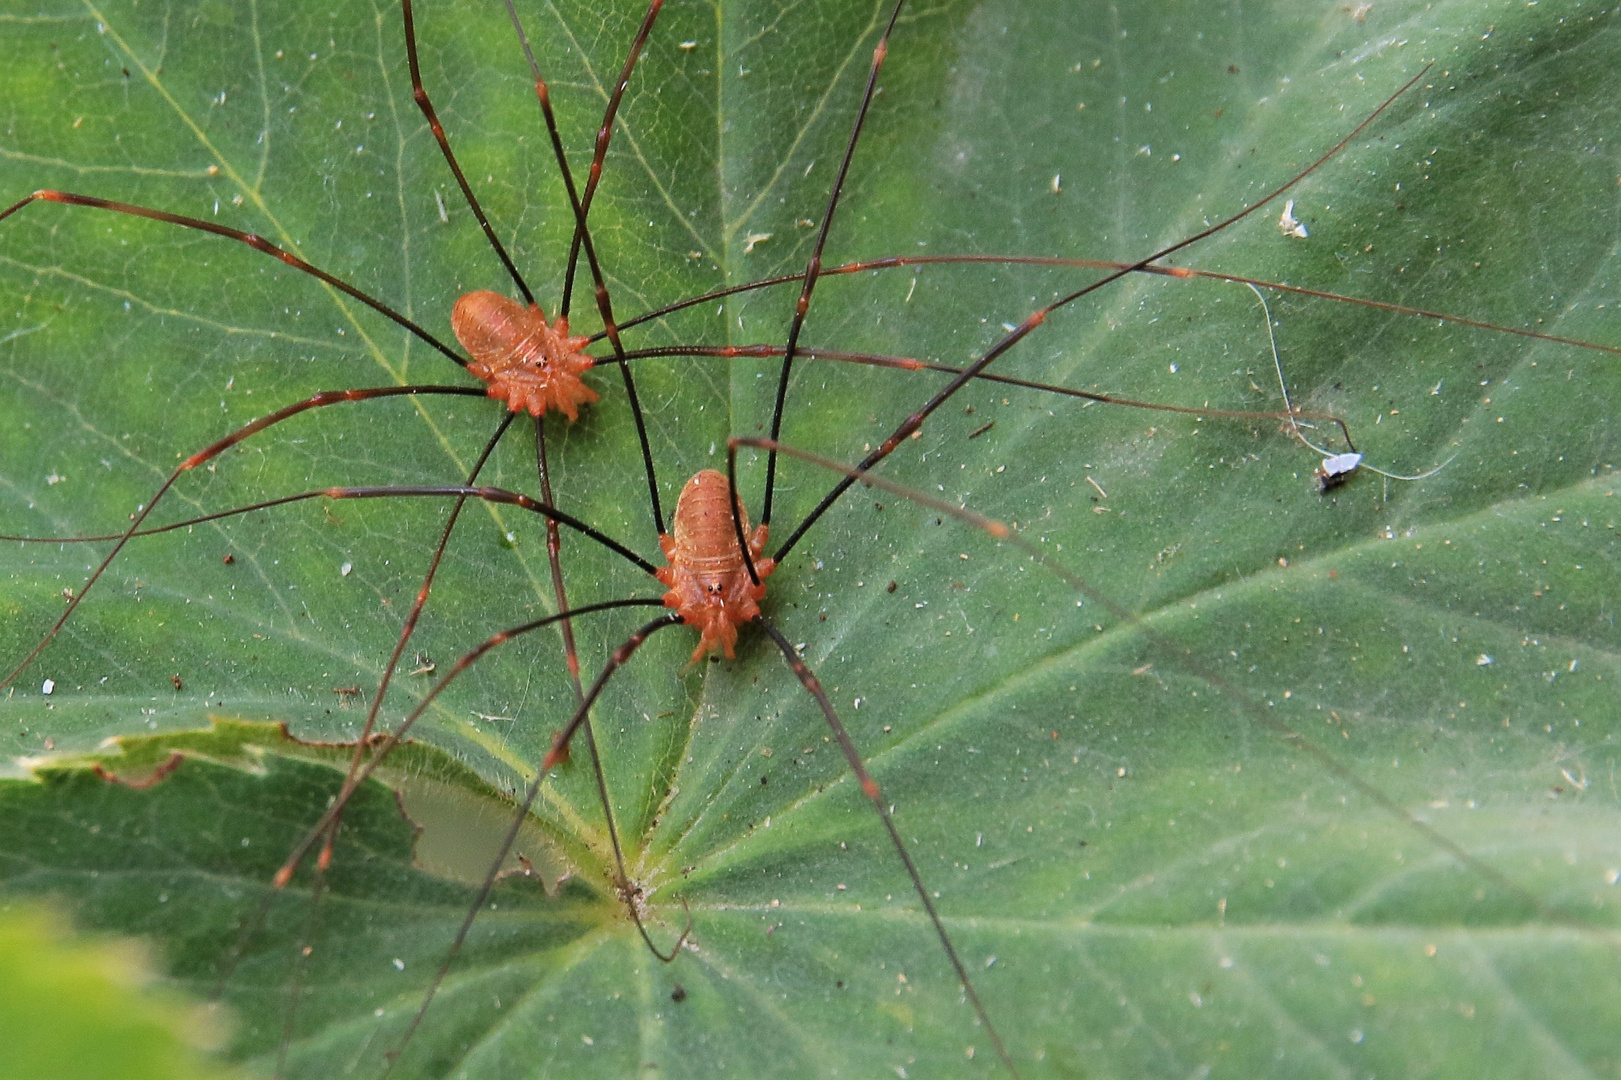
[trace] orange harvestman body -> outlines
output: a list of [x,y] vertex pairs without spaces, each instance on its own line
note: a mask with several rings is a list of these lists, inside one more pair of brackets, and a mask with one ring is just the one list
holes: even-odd
[[456,302],[451,318],[454,334],[473,359],[466,371],[488,384],[488,397],[506,401],[511,412],[526,411],[538,419],[547,411],[562,412],[571,422],[577,419],[579,406],[596,402],[600,396],[582,381],[581,375],[595,365],[595,360],[582,351],[590,338],[570,335],[566,314],[550,325],[537,304],[526,306],[502,294],[484,289],[463,294]]
[[[658,570],[656,578],[670,590],[663,597],[664,604],[680,614],[684,623],[699,630],[700,640],[691,657],[694,664],[718,648],[729,659],[733,658],[739,627],[757,617],[766,592],[764,581],[777,564],[763,555],[770,528],[763,523],[750,533],[747,515],[724,474],[708,468],[694,475],[682,489],[674,514],[671,533],[660,536],[660,545],[669,565]],[[732,506],[748,542],[749,555],[756,574],[752,579],[738,544]]]

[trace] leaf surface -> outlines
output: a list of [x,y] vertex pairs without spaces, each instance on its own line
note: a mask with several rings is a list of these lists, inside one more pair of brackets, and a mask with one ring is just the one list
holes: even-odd
[[[1299,294],[1268,293],[1273,329],[1295,405],[1344,417],[1367,463],[1421,482],[1361,474],[1326,496],[1284,421],[1216,415],[1283,408],[1260,305],[1240,284],[1132,275],[1053,313],[992,371],[1211,413],[1156,413],[977,383],[953,398],[881,467],[884,477],[1008,523],[1088,589],[939,511],[858,486],[813,528],[770,580],[769,615],[802,650],[861,749],[1023,1075],[1604,1075],[1615,1071],[1616,695],[1615,355]],[[896,30],[823,264],[894,255],[1017,254],[1136,260],[1256,201],[1308,165],[1433,60],[1415,87],[1288,195],[1306,238],[1284,236],[1278,201],[1171,261],[1614,346],[1616,15],[1587,4],[1054,5],[1008,2],[908,7]],[[993,1072],[995,1055],[818,710],[762,634],[747,633],[737,659],[687,669],[691,633],[664,631],[632,659],[592,712],[616,819],[657,940],[673,941],[690,907],[695,947],[666,967],[648,957],[613,892],[610,846],[584,750],[543,787],[522,846],[557,892],[509,878],[393,1075],[928,1075]],[[337,786],[343,750],[312,750],[248,723],[283,722],[304,742],[353,740],[450,509],[448,499],[312,500],[132,542],[3,704],[14,756],[125,742],[115,772],[183,757],[153,786],[110,785],[80,764],[8,786],[9,890],[76,895],[82,920],[155,938],[181,982],[205,994],[274,867]],[[0,198],[56,186],[248,229],[384,300],[448,342],[453,298],[474,287],[511,291],[411,100],[398,10],[384,5],[188,4],[8,10]],[[252,418],[322,389],[471,381],[431,349],[350,299],[245,246],[152,222],[42,202],[0,224],[0,518],[7,533],[67,536],[118,531],[180,460]],[[632,78],[590,220],[617,318],[760,277],[804,271],[884,16],[882,4],[670,4]],[[489,837],[575,701],[558,634],[543,629],[492,652],[432,705],[391,785],[437,777],[421,841],[380,786],[352,813],[317,917],[301,877],[224,984],[243,1021],[234,1054],[273,1073],[295,981],[300,987],[286,1075],[377,1074],[459,921],[476,873],[422,855],[441,835]],[[548,315],[557,312],[571,221],[524,63],[500,6],[447,3],[418,11],[424,79],[473,188]],[[166,522],[330,485],[460,484],[501,417],[483,398],[425,397],[324,407],[258,435],[183,478],[153,517]],[[888,268],[819,282],[802,343],[965,365],[1097,270],[978,264]],[[382,716],[395,724],[463,651],[555,608],[540,519],[506,505],[466,508]],[[724,463],[727,437],[768,430],[777,362],[683,357],[635,362],[666,517],[686,476]],[[545,425],[558,506],[656,560],[657,546],[625,388],[609,366],[589,376],[604,398],[573,425]],[[945,378],[802,359],[793,370],[783,440],[845,462],[880,444]],[[557,4],[524,12],[578,177],[641,11],[636,4]],[[0,545],[0,657],[26,656],[107,546]],[[783,342],[797,284],[701,305],[624,332],[627,348]],[[566,534],[561,557],[572,605],[662,591],[624,560]],[[771,527],[782,541],[837,477],[786,460]],[[519,421],[481,481],[535,493],[533,425]],[[575,622],[587,679],[649,611]],[[758,519],[764,455],[742,453],[743,498]],[[601,325],[583,269],[572,322]]]

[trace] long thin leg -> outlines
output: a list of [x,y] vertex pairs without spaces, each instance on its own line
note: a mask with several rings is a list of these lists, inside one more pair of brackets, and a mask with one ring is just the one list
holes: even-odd
[[[1354,450],[1348,427],[1340,417],[1331,414],[1299,410],[1291,404],[1283,411],[1223,410],[1150,402],[982,371],[975,378],[1007,385],[1102,403],[1200,416],[1252,420],[1273,419],[1287,421],[1314,420],[1338,426],[1347,442]],[[908,371],[932,371],[960,375],[965,369],[943,364],[889,355],[803,347],[798,351],[801,357],[852,363]],[[750,346],[672,346],[626,352],[627,361],[652,356],[770,357],[782,355],[783,346],[754,345]],[[1306,442],[1296,431],[1291,433]]]
[[1344,764],[1328,750],[1303,736],[1294,725],[1283,720],[1156,630],[1140,616],[1112,600],[1058,560],[1042,546],[1030,541],[1009,525],[897,483],[858,465],[847,465],[785,445],[751,437],[735,437],[728,442],[728,453],[735,455],[737,447],[774,448],[785,454],[844,475],[847,479],[880,488],[974,527],[995,539],[1011,543],[1084,596],[1139,633],[1178,666],[1215,688],[1264,728],[1317,761],[1330,774],[1346,783],[1407,827],[1481,877],[1515,895],[1544,916],[1577,928],[1587,927],[1554,909],[1547,908],[1535,895],[1452,840]]
[[[284,1075],[287,1056],[294,1034],[303,986],[303,976],[307,961],[313,950],[311,945],[320,920],[321,901],[325,893],[324,876],[320,876],[312,888],[307,912],[295,952],[288,1000],[283,1019],[283,1028],[277,1051],[275,1069],[273,1075],[277,1080]],[[267,914],[268,905],[260,909]]]
[[533,305],[535,301],[532,292],[495,233],[473,192],[449,145],[448,140],[430,98],[423,85],[420,72],[412,0],[402,0],[402,8],[407,55],[413,98],[427,121],[434,137],[467,203],[491,246],[511,277],[527,304]]
[[[358,737],[344,782],[346,787],[352,785],[363,764],[376,718],[404,649],[413,633],[427,600],[449,540],[466,500],[462,498],[456,501],[432,555],[429,567],[387,662]],[[312,890],[311,915],[296,959],[295,975],[285,1018],[283,1039],[279,1049],[276,1076],[281,1074],[296,1018],[300,997],[298,977],[311,942],[316,922],[315,911],[325,887],[325,874],[330,865],[333,846],[347,799],[334,805],[332,819],[324,833]],[[285,886],[293,873],[285,868],[278,873],[274,889],[265,898],[254,918],[245,923],[218,976],[220,983],[229,978],[250,942],[262,926],[276,891]],[[470,473],[468,484],[474,482],[501,439],[517,416],[508,412],[488,442]]]
[[35,192],[0,212],[0,222],[33,202],[41,201],[95,208],[172,224],[217,235],[243,243],[321,281],[366,305],[412,333],[462,368],[469,362],[418,324],[382,302],[257,235],[214,223],[150,208],[79,194],[48,189]]
[[[457,676],[490,651],[522,635],[552,624],[562,618],[572,618],[596,612],[639,606],[661,607],[663,601],[649,598],[619,600],[586,605],[572,611],[544,617],[496,634],[462,657],[434,686],[400,726],[382,738],[362,769],[354,777],[347,777],[325,812],[294,848],[283,867],[288,877],[326,833],[331,824],[342,812],[352,794],[374,774],[419,718]],[[256,915],[246,923],[215,984],[212,996],[217,998],[247,943],[263,922],[278,892],[278,887],[266,889]]]
[[364,765],[352,780],[346,781],[328,808],[293,849],[277,876],[285,872],[289,877],[339,814],[353,793],[379,769],[393,749],[403,741],[419,719],[455,678],[492,650],[530,632],[553,624],[561,618],[576,618],[586,614],[632,607],[662,607],[662,599],[631,598],[584,605],[568,612],[546,616],[495,634],[461,657],[429,691],[398,727],[381,737]]
[[[608,101],[601,124],[596,135],[593,157],[580,203],[575,232],[571,241],[560,311],[566,317],[569,312],[578,259],[585,232],[585,223],[600,180],[616,117],[633,70],[643,50],[665,0],[651,0]],[[529,51],[526,39],[524,50]],[[507,0],[510,11],[512,0]]]
[[[845,180],[876,89],[877,80],[887,53],[888,43],[905,0],[896,0],[887,24],[875,47],[862,99],[819,228],[815,244],[803,276],[803,283],[790,325],[776,392],[770,431],[771,440],[779,439],[790,374],[800,335],[820,273],[822,256]],[[768,454],[766,482],[760,519],[761,525],[769,525],[772,514],[776,466],[776,455]]]
[[1009,1071],[1016,1077],[1018,1071],[978,995],[941,919],[917,867],[897,829],[879,786],[869,773],[862,758],[816,677],[804,662],[797,650],[770,621],[761,615],[754,620],[772,639],[797,678],[816,701],[862,790],[874,806],[934,927],[936,933],[970,1003],[983,1024],[998,1056]]
[[[455,501],[430,559],[430,563],[386,663],[356,742],[355,752],[351,760],[348,776],[352,777],[359,770],[379,712],[403,653],[414,632],[427,601],[453,531],[466,504],[466,497],[458,497]],[[509,411],[503,418],[470,471],[466,483],[473,485],[499,443],[518,415]],[[319,870],[325,871],[330,863],[332,844],[341,821],[335,818],[318,859]],[[550,529],[556,529],[555,523],[547,522]]]
[[[511,0],[507,0],[508,12],[532,72],[537,98],[575,219],[577,240],[583,243],[595,288],[595,297],[606,335],[617,357],[622,357],[624,352],[606,284],[586,222],[584,206],[576,190],[571,170],[566,158],[547,86]],[[662,535],[665,530],[653,457],[643,415],[634,381],[627,367],[622,365],[621,374],[636,427],[649,488],[651,508],[657,535]],[[657,14],[656,5],[643,25],[650,30],[651,18]]]
[[0,690],[10,685],[51,642],[130,539],[139,532],[141,526],[159,502],[183,474],[205,463],[251,436],[287,419],[312,409],[341,403],[404,395],[443,394],[461,396],[484,396],[482,390],[466,387],[426,386],[399,386],[322,392],[249,423],[186,459],[172,472],[133,517],[130,527],[118,535],[116,544],[97,566],[50,629],[28,655],[0,681]]
[[[656,947],[643,923],[634,887],[626,870],[623,851],[600,753],[592,724],[587,720],[584,729],[596,787],[603,810],[614,861],[615,887],[628,909],[639,932],[650,951],[662,961],[669,962],[678,954],[673,948],[667,955]],[[548,518],[546,525],[548,560],[557,608],[561,613],[568,610],[566,590],[562,574],[560,556],[561,542],[558,524]],[[563,640],[567,665],[578,705],[584,702],[578,653],[570,618],[561,618],[558,624]],[[536,419],[536,464],[542,499],[550,506],[553,502],[542,417]]]
[[[190,527],[195,525],[318,498],[347,499],[376,499],[398,497],[468,497],[499,504],[513,505],[548,518],[594,539],[650,574],[656,572],[654,565],[612,538],[572,516],[525,495],[489,486],[466,486],[404,485],[406,486],[335,487],[306,491],[203,515],[145,530],[132,530],[115,538],[121,542],[136,536],[148,536]],[[34,538],[22,537],[25,542]]]
[[[1033,312],[979,359],[932,396],[922,408],[908,416],[880,446],[863,458],[859,467],[864,473],[895,451],[937,409],[973,378],[1044,322],[1052,313],[1126,275],[1139,270],[1226,228],[1276,199],[1341,150],[1430,69],[1428,64],[1349,133],[1311,164],[1257,202],[1209,227],[1159,250],[1136,262],[1115,271]],[[847,475],[835,485],[800,523],[773,555],[779,563],[809,529],[856,480]]]
[[504,862],[512,847],[533,803],[552,766],[556,763],[559,750],[566,749],[568,739],[585,723],[588,712],[611,676],[633,655],[645,640],[660,629],[681,623],[681,616],[670,612],[645,624],[616,648],[564,730],[554,741],[552,750],[525,793],[509,829],[473,904],[469,908],[448,952],[405,1031],[387,1055],[390,1071],[425,1016],[439,988],[458,956],[474,921],[488,899]]
[[[1553,335],[1451,314],[1223,272],[1160,265],[1049,256],[945,254],[922,256],[893,256],[857,261],[821,270],[820,277],[832,277],[893,268],[932,265],[1028,265],[1124,271],[1176,278],[1198,278],[1248,285],[1278,292],[1362,306],[1368,308],[1592,350],[1621,355],[1621,347]],[[801,274],[772,277],[729,286],[658,308],[619,322],[619,330],[623,331],[670,314],[738,294],[803,281]],[[606,336],[600,332],[589,339],[594,342]]]

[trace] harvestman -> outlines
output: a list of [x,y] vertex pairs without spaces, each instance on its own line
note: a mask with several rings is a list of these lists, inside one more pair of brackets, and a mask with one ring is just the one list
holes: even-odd
[[[779,450],[786,451],[774,438],[769,440],[758,441],[751,443],[745,440],[740,440],[736,445],[756,445],[769,451],[772,463],[768,475],[767,496],[760,529],[756,530],[755,534],[759,539],[759,544],[744,542],[744,535],[748,532],[742,513],[740,503],[735,499],[727,499],[730,488],[723,489],[718,497],[709,497],[705,499],[710,505],[709,511],[701,518],[705,523],[701,525],[696,525],[688,531],[692,533],[703,533],[707,538],[706,542],[713,541],[716,531],[714,525],[714,505],[725,506],[730,504],[732,510],[730,515],[732,519],[730,528],[735,534],[736,544],[731,547],[728,559],[741,564],[743,568],[747,570],[750,584],[743,587],[750,590],[762,587],[762,580],[769,571],[770,562],[759,557],[763,551],[764,531],[768,523],[766,519],[769,515],[771,483],[775,473],[775,459]],[[801,300],[796,311],[794,322],[790,330],[788,345],[777,351],[785,357],[783,368],[783,377],[779,384],[778,405],[774,412],[773,435],[777,434],[777,428],[780,423],[783,400],[785,396],[788,380],[787,371],[796,355],[813,355],[811,351],[798,346],[797,342],[800,328],[803,324],[805,316],[808,310],[810,298],[815,282],[819,274],[816,268],[820,260],[820,251],[825,240],[827,227],[832,215],[831,208],[837,197],[837,188],[835,188],[833,199],[830,203],[829,213],[824,216],[822,232],[818,239],[817,253],[813,256],[812,265],[804,276],[802,285]],[[1015,341],[1017,336],[1000,345],[974,366],[981,370],[977,371],[972,368],[959,372],[959,378],[953,381],[953,385],[936,397],[939,402],[943,402],[945,396],[964,383],[968,377],[980,374],[980,371]],[[857,479],[866,479],[870,465],[864,465],[847,474],[846,481],[824,500],[822,509],[831,504],[832,500],[836,498],[839,492],[847,488],[849,484]],[[1130,271],[1148,271],[1152,272],[1157,269],[1151,265],[1151,260],[1144,260],[1140,262],[1117,268],[1118,272],[1103,280],[1105,281],[1112,280],[1121,274]],[[560,754],[562,746],[566,744],[568,735],[583,722],[584,714],[583,708],[559,740],[559,744],[548,757],[554,759]],[[718,636],[706,631],[699,647],[700,651],[704,651],[709,645],[719,644],[727,648],[729,644],[725,639],[726,634],[722,631],[717,632]],[[1017,333],[1020,338],[1040,323],[1041,318],[1060,305],[1055,304],[1027,320],[1027,326],[1021,327]],[[454,492],[456,498],[460,500],[473,495],[489,498],[494,496],[486,489],[476,489],[472,487],[470,482],[466,488],[460,491]],[[788,542],[777,553],[778,559],[782,556],[804,532],[816,515],[813,513],[812,517],[802,524],[795,532]],[[667,547],[667,554],[671,553],[670,548],[678,547],[682,533],[682,515],[679,502],[676,517],[676,535]],[[689,484],[687,490],[695,492],[700,489],[713,493],[716,489],[716,477],[710,476],[707,487],[696,478],[693,483]],[[583,228],[583,207],[577,202],[577,213],[582,219],[582,227],[576,228],[576,243],[584,242],[587,246],[587,253],[590,254],[589,239]],[[865,789],[870,782],[870,778],[865,778],[858,755],[852,759],[852,767],[856,769],[858,776],[864,776],[863,785]],[[1059,304],[1066,303],[1070,300],[1075,299],[1099,285],[1093,285],[1079,293],[1074,294]],[[728,353],[721,353],[721,355],[768,355],[761,352],[751,354],[743,351],[735,351]],[[808,672],[802,672],[801,677],[810,679],[806,684],[808,689],[814,686],[814,676],[808,676]],[[874,76],[878,65],[882,61],[882,43],[878,53],[875,57]],[[616,351],[620,360],[627,358],[627,354],[618,348],[618,343],[615,339]],[[865,269],[874,267],[874,262],[864,264],[856,264],[855,269]],[[899,259],[893,261],[892,265],[904,265],[907,261],[915,262],[924,260],[911,260]],[[921,424],[921,416],[915,424],[910,417],[908,423],[912,431],[916,430],[917,424]],[[736,567],[732,566],[729,571],[734,583],[737,583]],[[434,494],[452,494],[452,489],[439,489]],[[933,401],[922,415],[926,416],[928,412],[932,412],[936,404]],[[785,640],[774,634],[778,641],[779,647],[787,646]],[[658,625],[668,625],[671,617],[666,616],[664,620],[658,621]],[[1212,413],[1214,410],[1197,410],[1189,409],[1185,411],[1204,413]],[[1295,412],[1292,405],[1289,405],[1289,413],[1291,417],[1301,415]],[[830,707],[826,706],[824,701],[824,707],[829,709],[829,716],[830,722],[836,722],[831,715]],[[868,790],[868,794],[873,795],[877,789],[875,785]],[[823,273],[835,273],[845,268],[836,268],[835,270],[820,272]],[[893,447],[889,444],[897,441],[895,438],[885,443],[892,451]],[[545,505],[551,503],[548,496],[539,505]],[[1172,248],[1158,254],[1152,258],[1160,258]],[[397,393],[405,391],[400,388],[388,388]],[[495,388],[492,384],[491,391],[491,396],[501,396],[494,393]],[[391,494],[409,494],[409,492],[395,491]],[[649,351],[648,355],[658,355],[658,351]],[[137,530],[133,528],[128,535],[134,535]],[[845,167],[848,167],[849,154],[846,158]],[[924,903],[929,903],[926,895],[924,893]],[[548,515],[554,524],[557,519]],[[852,151],[854,144],[854,137],[852,137],[851,144]],[[796,669],[796,674],[801,673],[803,669]],[[846,752],[853,754],[853,747]],[[832,356],[832,352],[825,352],[826,355]],[[655,503],[655,518],[658,514]],[[89,203],[89,205],[102,205],[97,203]],[[671,353],[667,351],[662,355],[670,355]],[[1546,335],[1532,335],[1531,336],[1543,337]],[[857,130],[858,132],[860,123],[858,119]],[[514,408],[519,404],[513,401]],[[656,487],[653,494],[656,500]],[[946,259],[940,259],[936,261],[949,261]],[[425,100],[424,94],[419,100]],[[611,320],[605,320],[612,326]],[[735,624],[731,624],[735,633]],[[787,650],[785,648],[785,655],[789,655]],[[418,94],[422,94],[418,86]],[[667,580],[665,584],[673,584]],[[602,679],[606,679],[606,671]],[[869,81],[869,96],[871,86]],[[1270,331],[1270,317],[1268,321]],[[907,430],[903,424],[903,431]],[[138,520],[136,526],[141,525]],[[616,662],[623,662],[618,660],[616,655]],[[71,201],[64,198],[62,201]],[[651,629],[645,632],[652,633]],[[963,977],[966,985],[966,976]],[[978,261],[990,261],[988,260],[974,260]],[[1174,271],[1160,271],[1164,272],[1176,272]],[[1286,384],[1285,385],[1285,393],[1287,393]],[[880,811],[882,814],[882,808],[880,804]],[[1256,205],[1264,205],[1264,202]],[[1203,233],[1201,237],[1209,233]],[[422,494],[428,494],[425,490]],[[841,170],[841,181],[843,175]],[[878,458],[881,459],[882,452]],[[649,623],[650,627],[655,625]],[[1298,435],[1298,428],[1295,433]],[[386,492],[379,492],[380,495]],[[188,222],[178,222],[184,224]],[[886,450],[882,453],[890,452]],[[357,497],[353,495],[349,497]]]
[[[479,387],[415,385],[324,391],[254,421],[186,458],[132,517],[129,528],[114,537],[114,545],[33,650],[0,679],[0,690],[10,685],[44,651],[131,538],[147,534],[141,526],[182,475],[208,463],[254,435],[302,413],[332,405],[402,396],[485,396],[506,402],[509,412],[489,440],[465,482],[473,485],[518,412],[528,412],[536,422],[536,457],[543,505],[553,503],[544,436],[544,414],[557,411],[572,422],[581,406],[596,401],[599,395],[579,378],[596,363],[581,350],[589,339],[570,335],[568,322],[577,258],[583,249],[592,276],[599,314],[618,355],[623,355],[603,274],[585,220],[600,180],[613,126],[631,76],[661,8],[663,0],[652,0],[607,102],[585,190],[578,192],[565,156],[546,85],[525,39],[522,46],[535,74],[535,89],[575,222],[564,291],[555,323],[548,324],[531,290],[490,223],[454,155],[421,76],[411,0],[402,0],[403,27],[413,96],[475,220],[521,296],[521,303],[489,290],[474,290],[459,297],[450,316],[455,336],[471,357],[463,356],[401,312],[258,235],[200,219],[88,195],[49,189],[37,191],[0,211],[0,222],[38,201],[83,207],[153,220],[230,239],[260,251],[362,303],[417,337],[486,385]],[[358,769],[396,669],[418,623],[465,500],[456,499],[423,580],[371,700],[349,769]],[[548,520],[548,554],[566,657],[578,692],[578,663],[563,587],[556,520]],[[643,416],[628,366],[621,364],[621,376],[637,427],[655,527],[663,529],[657,482]],[[331,857],[330,831],[320,853],[322,870]],[[609,808],[604,804],[615,851],[618,843]],[[292,867],[277,877],[277,886],[286,884]],[[515,27],[518,15],[508,6]]]
[[[971,367],[957,372],[950,385],[910,418],[868,459],[853,467],[832,466],[846,475],[770,559],[764,557],[771,480],[777,453],[791,453],[824,465],[831,464],[783,446],[776,438],[731,440],[731,462],[738,446],[753,446],[769,451],[767,502],[760,526],[751,530],[731,480],[708,470],[690,480],[677,507],[675,534],[660,537],[670,567],[657,569],[655,576],[671,589],[664,602],[678,611],[647,623],[616,650],[567,727],[558,734],[508,833],[508,849],[548,770],[565,759],[569,740],[608,679],[650,635],[680,620],[701,629],[695,659],[718,646],[729,654],[739,624],[758,621],[779,648],[807,690],[816,698],[852,769],[883,820],[968,995],[991,1034],[1005,1063],[1012,1067],[930,901],[930,897],[892,823],[879,790],[815,679],[791,644],[758,612],[767,575],[821,513],[858,479],[903,491],[870,475],[871,468],[917,429],[931,411],[1060,307],[1129,272],[1147,270],[1158,259],[1230,224],[1236,217],[1137,263],[1115,266],[1114,273],[1034,313]],[[800,328],[808,311],[827,229],[860,127],[859,117],[806,275],[786,346],[776,351],[714,350],[717,355],[784,355],[784,365],[772,421],[778,426]],[[481,655],[527,629],[522,627],[495,636],[460,662],[431,692],[436,695],[448,681]],[[433,986],[443,978],[496,877],[493,868]],[[885,54],[887,32],[875,51],[867,99]],[[432,1000],[431,990],[400,1043],[407,1042]],[[1296,422],[1300,415],[1289,402],[1286,413],[1296,437],[1305,441]],[[1437,844],[1475,866],[1467,854],[1433,834]],[[1299,181],[1299,177],[1238,216],[1249,214]],[[1008,529],[980,520],[979,524],[997,537],[1008,537]],[[1386,799],[1379,800],[1415,827],[1421,827]],[[730,512],[730,537],[720,520],[723,506]],[[394,733],[401,736],[420,713],[420,708]],[[681,355],[675,350],[646,355]],[[712,354],[688,348],[684,354]],[[900,360],[891,366],[911,366]]]

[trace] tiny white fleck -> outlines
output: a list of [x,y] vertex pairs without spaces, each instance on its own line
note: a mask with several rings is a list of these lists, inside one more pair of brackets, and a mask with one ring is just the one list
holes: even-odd
[[46,695],[50,695],[53,693],[55,686],[54,680],[46,679],[42,685],[42,694]]
[[402,958],[394,958],[392,962],[397,970],[402,971],[405,969],[405,964]]
[[1491,656],[1483,653],[1478,656],[1475,662],[1477,666],[1489,666],[1494,662]]
[[586,1046],[594,1046],[594,1041],[592,1037],[585,1035],[581,1035],[582,1041]]
[[352,563],[345,561],[340,568],[340,575],[346,577],[353,571]]
[[1308,237],[1308,232],[1304,224],[1294,217],[1293,211],[1295,204],[1295,200],[1287,200],[1278,222],[1278,227],[1284,236],[1294,238],[1303,239]]
[[1321,472],[1328,477],[1332,478],[1352,472],[1359,466],[1363,456],[1359,453],[1341,453],[1322,459]]

